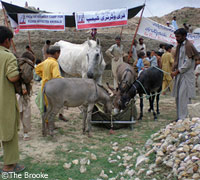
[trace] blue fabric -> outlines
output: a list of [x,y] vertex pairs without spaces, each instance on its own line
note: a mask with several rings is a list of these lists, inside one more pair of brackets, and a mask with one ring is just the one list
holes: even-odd
[[154,66],[156,66],[157,68],[158,65],[156,56],[152,56],[150,60],[148,61],[151,63],[151,67]]
[[140,72],[144,66],[142,58],[139,58],[136,66],[138,67],[138,72]]

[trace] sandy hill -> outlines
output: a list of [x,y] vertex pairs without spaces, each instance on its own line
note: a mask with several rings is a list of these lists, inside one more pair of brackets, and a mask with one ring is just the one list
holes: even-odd
[[182,28],[183,23],[190,24],[193,28],[200,27],[200,20],[199,22],[200,16],[200,8],[194,8],[188,7],[184,7],[184,8],[177,10],[174,11],[166,15],[159,18],[160,17],[153,17],[152,19],[162,24],[165,24],[167,20],[168,21],[171,21],[173,16],[176,16],[177,18],[177,22],[180,28],[181,26]]
[[[40,58],[42,57],[41,50],[45,40],[49,39],[53,43],[59,40],[64,40],[75,43],[83,43],[90,35],[90,30],[86,30],[76,31],[75,28],[66,28],[65,32],[59,32],[37,31],[30,31],[32,48],[36,54],[37,57]],[[152,17],[150,18],[160,23],[165,25],[166,21],[171,21],[172,17],[176,15],[179,27],[182,27],[183,23],[191,24],[193,28],[200,27],[200,8],[194,8],[187,7],[174,11],[164,16],[160,17]],[[117,27],[115,28],[110,28],[98,29],[98,38],[100,38],[103,52],[110,47],[114,43],[114,39],[116,35],[120,34],[122,27]],[[139,17],[136,17],[128,20],[128,25],[123,28],[123,37],[122,41],[125,47],[125,51],[128,52],[135,32],[136,27],[138,23]],[[25,47],[28,43],[28,32],[21,32],[15,36],[14,41],[16,45],[17,53],[20,55],[24,51]],[[160,42],[144,38],[146,43],[149,50],[153,49],[157,50]],[[4,19],[2,11],[0,11],[0,24],[4,24],[3,19]],[[105,59],[108,63],[109,59],[105,56],[104,55]]]

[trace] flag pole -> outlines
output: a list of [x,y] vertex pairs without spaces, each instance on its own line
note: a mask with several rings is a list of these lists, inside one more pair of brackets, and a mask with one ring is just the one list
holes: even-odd
[[130,50],[129,49],[128,62],[129,62],[132,49],[136,36],[141,22],[144,10],[145,6],[145,3],[141,13],[138,24],[136,28],[136,29],[132,42]]
[[120,34],[121,39],[122,38],[123,26],[122,26]]
[[[4,6],[3,5],[2,3],[2,8],[5,20],[5,23],[8,28],[9,28],[9,25],[7,17]],[[13,39],[11,39],[11,43],[15,54],[16,54],[16,49]]]
[[31,49],[31,42],[30,31],[28,31],[28,36],[29,42],[29,46]]

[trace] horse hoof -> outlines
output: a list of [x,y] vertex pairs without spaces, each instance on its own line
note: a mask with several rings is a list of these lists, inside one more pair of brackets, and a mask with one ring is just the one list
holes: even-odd
[[111,129],[110,128],[109,134],[114,134],[114,131]]
[[47,133],[43,131],[42,134],[43,137],[46,137]]
[[88,133],[88,138],[91,138],[92,136],[92,134],[90,133]]
[[49,134],[51,137],[54,137],[54,133],[50,131]]
[[160,114],[159,110],[157,113],[158,114]]
[[153,119],[156,121],[159,119],[156,117]]

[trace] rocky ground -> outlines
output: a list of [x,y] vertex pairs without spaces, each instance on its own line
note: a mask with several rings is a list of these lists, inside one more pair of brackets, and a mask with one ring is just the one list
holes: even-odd
[[[160,173],[163,169],[168,169],[169,174],[167,175],[167,179],[173,179],[173,177],[177,177],[180,180],[192,179],[196,180],[200,179],[200,136],[199,138],[200,130],[200,118],[193,118],[191,119],[180,120],[177,122],[171,123],[163,129],[156,133],[151,136],[151,139],[148,140],[145,145],[146,151],[144,155],[140,155],[137,159],[136,167],[138,168],[147,161],[148,161],[151,154],[155,154],[156,158],[155,162],[149,165],[146,175],[150,175],[154,173]],[[140,170],[142,174],[142,167]]]

